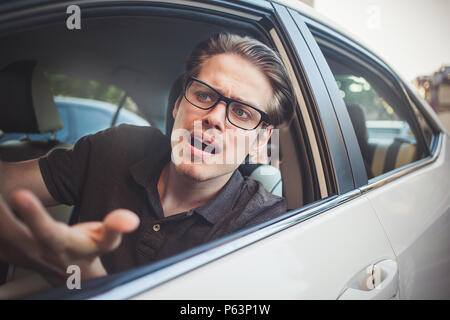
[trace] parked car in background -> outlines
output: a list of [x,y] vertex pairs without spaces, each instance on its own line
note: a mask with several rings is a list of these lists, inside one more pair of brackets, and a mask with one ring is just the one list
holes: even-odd
[[[54,98],[56,106],[63,122],[63,128],[55,132],[55,136],[56,140],[74,144],[77,140],[86,135],[95,133],[108,128],[112,126],[112,122],[117,111],[118,107],[112,104],[106,102],[89,99],[69,97],[57,97]],[[149,122],[143,118],[127,110],[123,109],[119,111],[117,119],[114,125],[129,124],[143,126],[150,126]],[[25,135],[20,133],[9,133],[0,137],[0,144],[6,141],[23,139]],[[51,139],[51,133],[45,134],[27,134],[28,138],[32,140]]]
[[[183,71],[183,64],[188,54],[198,42],[220,31],[236,32],[257,38],[278,52],[288,68],[295,90],[297,103],[296,114],[289,127],[279,130],[281,158],[282,193],[288,204],[289,211],[274,219],[154,263],[83,283],[81,290],[50,288],[35,276],[14,273],[10,267],[6,283],[0,286],[0,296],[4,298],[24,297],[62,299],[381,299],[450,298],[450,136],[428,104],[375,53],[299,1],[230,0],[172,1],[81,1],[81,30],[68,30],[65,23],[67,6],[74,2],[61,0],[32,2],[19,0],[0,5],[0,69],[17,61],[31,59],[47,72],[70,75],[116,85],[124,90],[135,102],[141,115],[152,125],[163,123],[166,117],[167,101],[173,83]],[[81,135],[99,129],[98,123],[109,124],[101,113],[113,114],[106,105],[81,99],[57,98],[56,102],[67,131],[60,131],[59,138],[73,142]],[[3,114],[15,111],[2,104],[0,108]],[[122,110],[119,119],[129,121],[128,115]]]
[[414,136],[412,133],[408,124],[403,121],[390,120],[370,121],[370,120],[365,122],[368,130],[368,139],[369,143],[378,144],[386,144],[390,145],[393,143],[394,137],[403,139],[407,141],[412,144],[416,143]]

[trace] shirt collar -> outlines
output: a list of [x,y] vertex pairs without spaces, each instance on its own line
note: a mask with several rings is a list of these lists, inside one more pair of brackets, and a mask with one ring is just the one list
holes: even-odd
[[163,168],[170,160],[171,154],[171,150],[170,146],[166,148],[163,147],[159,149],[155,150],[155,153],[148,157],[132,165],[129,170],[131,175],[138,184],[147,189],[153,185],[156,185],[161,172]]
[[217,223],[222,216],[227,212],[231,211],[237,198],[240,193],[244,179],[238,169],[236,169],[224,187],[220,190],[218,194],[204,205],[194,210],[208,221],[213,224]]

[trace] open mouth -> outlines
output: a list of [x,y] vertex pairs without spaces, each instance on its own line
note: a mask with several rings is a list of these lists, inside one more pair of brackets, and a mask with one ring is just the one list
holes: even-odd
[[193,148],[208,154],[215,155],[219,153],[220,153],[220,149],[218,145],[214,140],[210,139],[203,139],[200,137],[194,134],[191,135],[190,143]]

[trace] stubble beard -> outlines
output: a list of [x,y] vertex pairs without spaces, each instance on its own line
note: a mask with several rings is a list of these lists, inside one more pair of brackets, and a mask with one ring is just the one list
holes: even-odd
[[173,164],[177,174],[180,174],[186,178],[198,183],[203,182],[214,180],[227,175],[231,176],[232,174],[237,168],[233,166],[229,168],[229,170],[220,171],[220,173],[215,173],[218,172],[213,169],[215,168],[205,168],[206,165],[193,164],[193,163],[189,164],[182,163],[178,165]]

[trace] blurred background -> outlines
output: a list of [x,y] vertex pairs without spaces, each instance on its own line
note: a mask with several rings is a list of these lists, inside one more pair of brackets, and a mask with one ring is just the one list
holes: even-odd
[[450,131],[450,42],[448,34],[450,30],[450,0],[307,0],[296,0],[306,3],[327,18],[361,41],[365,45],[383,58],[398,74],[415,85],[421,94],[430,104]]

